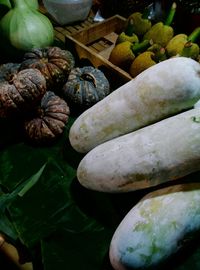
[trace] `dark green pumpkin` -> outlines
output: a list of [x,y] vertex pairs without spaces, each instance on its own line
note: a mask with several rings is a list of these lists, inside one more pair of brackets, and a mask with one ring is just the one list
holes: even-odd
[[72,69],[69,75],[67,83],[64,85],[63,90],[63,94],[65,99],[69,102],[84,108],[90,107],[104,98],[110,93],[110,85],[108,80],[105,76],[103,72],[98,69],[93,67],[94,66],[85,66],[85,67]]

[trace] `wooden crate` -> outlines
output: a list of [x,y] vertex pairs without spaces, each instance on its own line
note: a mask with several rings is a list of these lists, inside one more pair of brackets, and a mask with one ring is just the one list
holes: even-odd
[[60,26],[55,26],[56,36],[61,39],[61,38],[65,38],[65,44],[67,48],[78,55],[79,59],[86,59],[90,61],[94,66],[99,68],[103,70],[109,78],[115,80],[118,85],[121,85],[131,80],[132,78],[129,74],[120,68],[113,64],[108,60],[110,53],[114,46],[117,38],[119,34],[123,30],[125,25],[126,19],[118,15],[116,15],[98,23],[91,23],[88,21],[86,21],[81,24],[62,27]]

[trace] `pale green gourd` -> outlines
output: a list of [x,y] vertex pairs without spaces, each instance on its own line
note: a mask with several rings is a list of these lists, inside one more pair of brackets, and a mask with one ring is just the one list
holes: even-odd
[[30,7],[27,3],[27,0],[11,0],[12,7],[8,13],[1,19],[0,24],[0,29],[1,41],[2,49],[8,52],[16,55],[22,52],[27,51],[33,48],[44,47],[49,46],[53,43],[54,39],[54,30],[52,25],[49,19],[44,15],[35,9]]
[[39,6],[38,3],[38,1],[36,0],[25,0],[25,1],[28,5],[29,7],[37,10]]
[[[11,3],[11,1],[9,0],[0,0],[0,18],[1,18],[12,8]],[[35,9],[36,11],[39,7],[38,0],[25,0],[26,4],[27,3],[29,7]]]
[[[38,9],[39,5],[38,4],[38,0],[25,0],[25,1],[28,5],[30,8]],[[12,7],[11,5],[11,1],[13,0],[9,1],[11,0],[0,0],[0,5],[2,5],[6,6],[10,9]]]

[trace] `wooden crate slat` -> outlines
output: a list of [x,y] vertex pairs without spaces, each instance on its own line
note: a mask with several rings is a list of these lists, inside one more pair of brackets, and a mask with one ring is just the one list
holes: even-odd
[[114,32],[118,33],[122,31],[124,27],[126,20],[126,19],[118,15],[116,15],[100,23],[98,23],[87,28],[82,31],[77,33],[77,35],[74,35],[74,38],[80,41],[84,44],[88,44],[95,41],[96,40],[109,34],[112,32]]
[[70,33],[67,29],[60,27],[55,27],[56,30],[66,36],[71,35],[71,31]]
[[55,38],[60,41],[64,43],[65,41],[65,35],[55,30],[54,29],[55,33]]
[[115,42],[118,36],[117,32],[118,33],[123,30],[124,24],[125,26],[126,19],[118,15],[116,15],[106,20],[102,23],[98,23],[72,35],[66,35],[66,46],[78,55],[79,59],[88,59],[96,68],[104,66],[108,72],[109,70],[109,75],[111,75],[115,78],[120,79],[122,84],[128,82],[133,78],[127,72],[116,66],[109,61],[109,56],[111,51],[115,45]]
[[75,55],[80,59],[88,59],[95,67],[99,67],[103,68],[108,75],[110,79],[112,76],[114,80],[120,80],[121,84],[125,83],[131,80],[133,78],[127,72],[116,66],[109,61],[109,57],[112,50],[114,46],[119,33],[123,31],[125,26],[126,19],[119,15],[116,15],[107,19],[102,22],[94,22],[94,16],[90,16],[84,21],[74,24],[61,26],[61,25],[55,23],[55,22],[48,14],[44,8],[40,8],[44,14],[48,16],[51,20],[54,26],[55,32],[55,38],[63,42],[65,38],[65,46]]
[[94,43],[89,47],[97,51],[98,52],[100,52],[105,49],[105,45],[104,47],[100,42],[95,42],[97,43]]

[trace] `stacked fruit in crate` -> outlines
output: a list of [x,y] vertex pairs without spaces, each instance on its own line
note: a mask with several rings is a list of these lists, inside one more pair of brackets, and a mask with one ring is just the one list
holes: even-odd
[[115,46],[111,52],[109,60],[116,65],[127,71],[133,77],[137,76],[140,73],[151,66],[169,58],[179,56],[189,57],[198,61],[199,61],[199,46],[196,42],[200,35],[200,27],[197,27],[188,35],[184,33],[178,33],[173,27],[173,22],[177,8],[177,4],[174,2],[170,8],[168,16],[166,16],[165,20],[154,23],[148,18],[148,14],[146,13],[135,12],[128,17],[125,30],[119,36],[116,42]]

